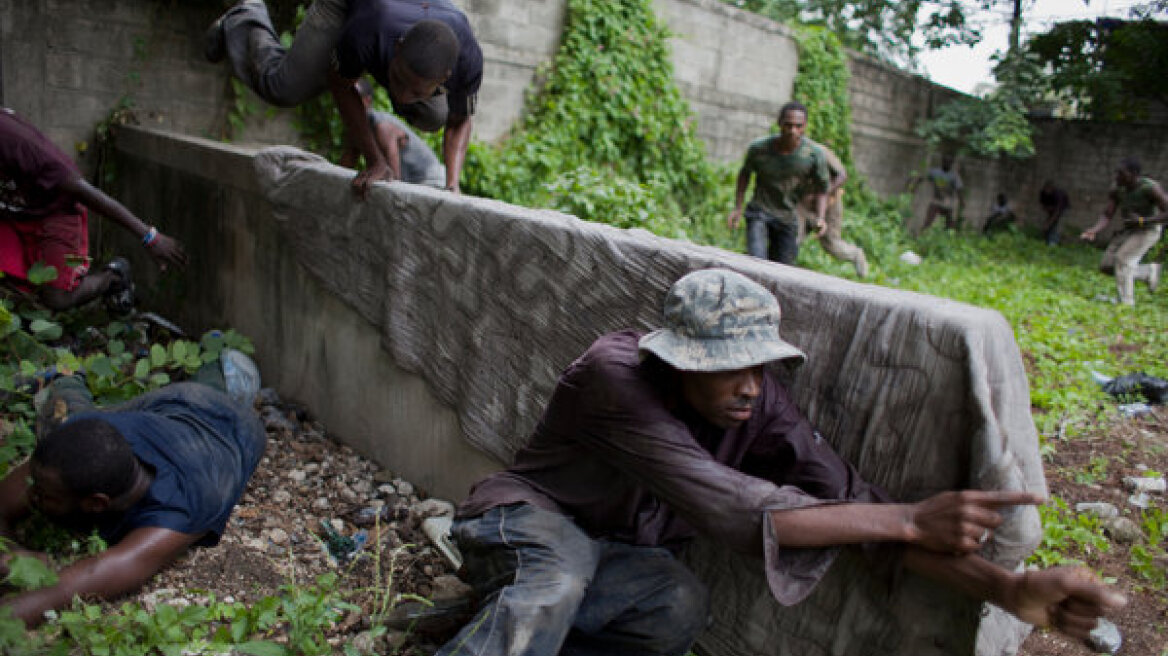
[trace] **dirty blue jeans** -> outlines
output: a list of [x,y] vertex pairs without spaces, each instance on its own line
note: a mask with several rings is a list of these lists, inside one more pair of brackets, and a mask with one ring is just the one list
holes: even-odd
[[794,214],[787,220],[748,206],[745,213],[747,252],[752,256],[790,265],[795,263],[799,251],[798,236],[798,221]]
[[493,508],[480,516],[456,520],[452,533],[464,558],[468,580],[483,601],[477,616],[438,652],[436,656],[471,655],[475,656],[634,655],[684,655],[708,622],[707,589],[668,550],[592,539],[569,518],[525,503]]

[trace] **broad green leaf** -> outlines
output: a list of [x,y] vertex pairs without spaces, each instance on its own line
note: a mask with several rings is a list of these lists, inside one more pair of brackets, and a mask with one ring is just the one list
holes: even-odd
[[99,355],[87,360],[87,368],[88,372],[96,376],[109,378],[113,378],[117,376],[117,372],[110,360],[107,356]]
[[152,385],[159,387],[169,384],[171,380],[169,375],[165,372],[157,372],[150,375],[149,380]]
[[63,333],[63,329],[58,323],[42,319],[35,319],[29,324],[29,329],[38,339],[45,340],[52,340],[59,339]]
[[43,262],[37,262],[30,267],[27,272],[27,280],[34,285],[42,285],[57,279],[59,274],[56,268],[48,265]]
[[148,377],[151,369],[151,362],[146,358],[140,358],[135,366],[134,377],[138,379],[144,379]]
[[56,573],[37,558],[29,556],[17,555],[12,558],[9,563],[9,573],[5,580],[9,584],[15,587],[26,590],[36,589],[54,585],[58,578]]
[[251,641],[234,646],[235,651],[252,656],[287,656],[291,653],[288,648],[282,645],[266,641]]
[[150,363],[153,369],[154,368],[165,366],[168,361],[168,356],[166,348],[161,345],[156,343],[151,346],[150,351]]

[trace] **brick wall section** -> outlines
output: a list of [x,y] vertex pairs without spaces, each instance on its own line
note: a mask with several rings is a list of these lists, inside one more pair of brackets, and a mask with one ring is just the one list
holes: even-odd
[[[42,2],[0,1],[0,72],[0,102],[31,118],[58,146],[78,157],[83,166],[92,163],[74,149],[79,142],[92,140],[94,126],[105,119],[123,97],[130,99],[137,117],[145,125],[203,137],[221,137],[227,122],[229,84],[226,65],[214,66],[203,60],[201,36],[218,11],[211,4],[136,0],[46,0]],[[254,143],[282,143],[296,138],[288,119],[271,121],[260,111],[249,122],[242,139]],[[259,99],[248,94],[253,107],[263,108]]]
[[[202,59],[202,34],[217,12],[214,4],[153,0],[0,0],[0,102],[28,116],[70,154],[78,142],[92,140],[94,128],[124,96],[132,98],[137,116],[145,125],[197,136],[221,136],[226,126],[230,93],[227,64],[212,66]],[[698,131],[713,158],[736,163],[751,140],[769,132],[778,106],[790,99],[797,63],[797,49],[786,27],[715,0],[654,0],[654,10],[674,35],[671,43],[677,81],[698,116]],[[966,216],[980,224],[998,190],[1008,194],[1025,220],[1038,221],[1037,189],[1047,177],[1062,181],[1072,196],[1071,225],[1086,226],[1097,216],[1116,161],[1129,153],[1143,158],[1146,172],[1158,179],[1168,175],[1168,152],[1157,147],[1168,135],[1164,125],[1115,125],[1044,120],[1038,122],[1038,158],[1019,162],[965,159],[958,164],[967,186]],[[959,93],[855,54],[850,58],[854,153],[858,169],[880,193],[900,192],[911,172],[927,169],[929,152],[913,130],[916,123]],[[540,66],[554,55],[562,29],[567,0],[455,0],[467,13],[482,45],[486,65],[474,137],[485,140],[500,140],[522,112],[524,97]],[[235,140],[244,144],[296,143],[289,112],[269,110],[249,92],[249,102],[258,110]],[[923,188],[916,196],[917,214],[923,214],[928,195]]]
[[654,8],[674,35],[671,44],[676,81],[698,116],[698,134],[705,141],[710,156],[723,161],[739,161],[750,141],[766,134],[774,123],[776,110],[791,98],[798,58],[796,47],[787,28],[767,19],[735,9],[718,0],[654,0]]

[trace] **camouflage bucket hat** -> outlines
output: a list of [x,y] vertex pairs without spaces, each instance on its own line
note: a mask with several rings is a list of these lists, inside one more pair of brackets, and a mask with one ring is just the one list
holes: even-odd
[[795,359],[799,365],[807,358],[800,350],[782,339],[779,334],[781,311],[775,296],[760,285],[737,273],[722,269],[707,269],[691,273],[678,280],[667,293],[664,306],[665,327],[643,336],[638,347],[655,355],[674,367],[684,371],[725,371],[745,368],[778,360]]

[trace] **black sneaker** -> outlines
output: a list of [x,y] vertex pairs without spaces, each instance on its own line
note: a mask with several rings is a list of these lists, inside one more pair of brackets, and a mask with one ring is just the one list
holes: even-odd
[[226,56],[226,45],[225,34],[223,28],[223,21],[226,15],[225,14],[214,21],[205,33],[204,40],[204,54],[206,59],[212,63],[218,63],[224,60]]
[[114,278],[104,295],[104,301],[107,308],[111,313],[120,316],[124,316],[132,312],[135,304],[135,287],[132,279],[130,262],[122,257],[115,257],[103,269],[114,274]]

